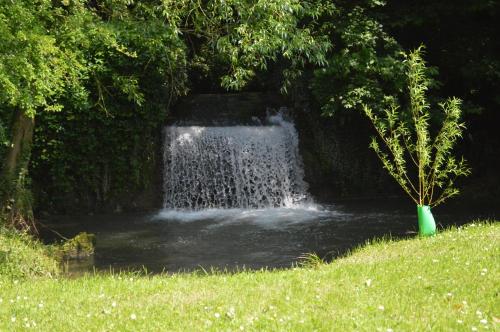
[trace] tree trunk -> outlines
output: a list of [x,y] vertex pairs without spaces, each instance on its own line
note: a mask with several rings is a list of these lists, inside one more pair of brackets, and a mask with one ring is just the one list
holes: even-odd
[[12,132],[11,144],[6,154],[0,180],[1,187],[0,194],[1,213],[6,220],[8,226],[31,232],[36,234],[36,228],[34,222],[32,207],[32,202],[30,190],[26,188],[28,179],[28,167],[31,153],[31,149],[34,129],[34,118],[28,116],[22,111],[17,111],[14,116],[11,134]]

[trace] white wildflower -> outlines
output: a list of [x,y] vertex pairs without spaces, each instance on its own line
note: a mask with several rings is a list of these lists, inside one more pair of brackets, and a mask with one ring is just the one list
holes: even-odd
[[217,312],[213,315],[217,318],[220,318],[220,314]]
[[235,317],[235,309],[234,307],[230,307],[227,313],[226,314],[227,316],[231,318]]
[[384,311],[385,309],[386,308],[382,305],[379,305],[378,308],[379,310]]
[[137,318],[136,314],[132,313],[130,316],[130,317],[132,320],[136,320]]
[[367,279],[365,282],[366,286],[369,287],[370,287],[372,283],[372,279]]
[[480,323],[485,324],[487,324],[487,322],[488,324],[487,319],[482,319],[481,318]]

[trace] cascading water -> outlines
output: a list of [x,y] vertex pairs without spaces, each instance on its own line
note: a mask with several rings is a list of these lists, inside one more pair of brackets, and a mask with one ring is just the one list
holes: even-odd
[[164,163],[164,208],[196,211],[205,209],[224,208],[255,209],[279,207],[284,208],[294,207],[307,200],[307,186],[303,179],[303,170],[298,148],[298,136],[292,122],[284,120],[281,113],[267,118],[269,125],[259,126],[206,127],[194,126],[170,126],[165,128]]

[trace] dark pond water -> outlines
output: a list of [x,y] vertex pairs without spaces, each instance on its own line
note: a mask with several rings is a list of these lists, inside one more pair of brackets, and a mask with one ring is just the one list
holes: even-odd
[[[157,211],[146,214],[128,214],[52,217],[49,227],[68,238],[82,231],[96,233],[96,250],[93,259],[68,262],[69,272],[76,273],[94,270],[136,270],[146,268],[148,272],[163,272],[192,271],[202,267],[233,270],[242,267],[256,269],[264,267],[277,268],[290,267],[302,254],[315,252],[329,260],[371,239],[389,235],[400,238],[415,236],[417,231],[416,208],[406,201],[354,201],[318,206],[311,206],[295,209],[241,210],[212,210],[194,213],[184,213],[168,211]],[[477,218],[500,218],[497,208],[466,208],[455,205],[448,208],[434,211],[435,219],[440,226],[463,224]],[[55,241],[56,237],[53,232],[46,229],[42,234],[47,242]]]

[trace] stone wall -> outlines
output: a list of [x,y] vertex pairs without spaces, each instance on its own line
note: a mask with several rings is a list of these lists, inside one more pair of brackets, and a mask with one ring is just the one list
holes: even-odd
[[215,126],[241,125],[248,125],[257,124],[265,118],[267,109],[272,108],[277,109],[286,103],[279,94],[253,92],[246,92],[244,93],[210,94],[201,94],[191,95],[181,99],[173,108],[171,114],[167,120],[167,124]]
[[333,118],[321,116],[318,110],[295,110],[296,125],[300,135],[301,154],[303,158],[306,180],[310,186],[310,192],[321,201],[342,198],[365,198],[389,196],[402,194],[394,182],[386,173],[374,152],[368,148],[372,131],[369,122],[359,114],[354,112],[343,114],[339,114]]

